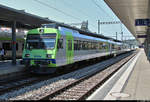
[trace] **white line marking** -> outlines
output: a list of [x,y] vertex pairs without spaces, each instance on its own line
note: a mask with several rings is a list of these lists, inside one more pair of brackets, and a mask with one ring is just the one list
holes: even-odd
[[[94,96],[96,96],[98,92],[99,92],[105,88],[105,85],[106,87],[108,83],[109,84],[111,80],[112,82],[112,79],[114,79],[116,75],[122,71],[122,68],[121,68],[110,78],[98,89],[90,96],[85,100],[92,100]],[[138,53],[139,54],[135,56],[138,58],[137,56],[139,56],[141,51]],[[135,58],[134,56],[133,60]]]
[[135,59],[134,59],[130,65],[121,77],[116,83],[113,88],[112,88],[104,99],[105,100],[116,100],[117,98],[118,97],[113,97],[111,94],[111,93],[116,92],[121,92],[121,90],[123,87],[125,83],[131,72],[134,67],[135,64],[137,60],[141,54],[141,50],[139,54],[138,52],[138,54]]

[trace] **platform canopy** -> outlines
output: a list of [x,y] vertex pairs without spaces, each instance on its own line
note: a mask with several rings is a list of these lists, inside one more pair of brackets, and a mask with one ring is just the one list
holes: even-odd
[[[150,18],[150,0],[105,0],[106,3],[118,17],[125,25],[128,29],[133,35],[140,43],[143,43],[145,40],[147,29],[148,26],[143,24],[142,26],[142,23],[146,21],[150,22],[149,20]],[[134,21],[138,21],[136,27],[136,22]],[[141,19],[143,20],[138,20]]]
[[51,23],[55,21],[51,21],[46,18],[41,17],[31,14],[27,13],[23,10],[17,10],[6,6],[0,5],[0,25],[9,26],[11,26],[12,21],[16,21],[17,23],[17,25],[15,26],[20,27],[27,28],[27,29],[40,26],[40,24],[45,23]]

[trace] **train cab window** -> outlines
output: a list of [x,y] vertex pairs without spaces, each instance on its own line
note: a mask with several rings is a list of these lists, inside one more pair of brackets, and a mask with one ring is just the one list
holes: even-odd
[[29,34],[27,37],[26,41],[26,45],[25,45],[27,49],[54,49],[55,47],[56,38],[56,34],[55,33],[51,33],[49,34],[40,34],[42,35],[36,34]]

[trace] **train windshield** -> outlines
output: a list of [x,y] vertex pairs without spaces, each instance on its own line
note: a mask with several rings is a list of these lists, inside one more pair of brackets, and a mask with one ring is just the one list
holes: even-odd
[[42,49],[53,49],[55,46],[55,41],[57,41],[53,38],[45,38],[47,39],[42,39],[41,46]]
[[40,34],[34,35],[36,34],[32,35],[28,35],[27,38],[26,44],[26,48],[31,50],[32,49],[54,49],[55,47],[56,38],[56,34],[46,34],[38,35]]

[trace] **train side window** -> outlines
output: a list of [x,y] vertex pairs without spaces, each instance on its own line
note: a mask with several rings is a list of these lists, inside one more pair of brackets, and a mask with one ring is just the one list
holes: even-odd
[[68,40],[68,50],[72,50],[72,40]]
[[83,40],[82,45],[82,49],[85,50],[85,42]]
[[80,50],[79,46],[80,48],[79,41],[80,40],[77,40],[77,50]]
[[89,42],[87,42],[87,48],[89,51]]
[[83,50],[81,49],[82,47],[82,42],[80,41],[78,41],[78,50]]
[[58,39],[57,49],[58,48],[59,49],[63,49],[63,39]]
[[92,51],[94,48],[94,42],[92,42]]
[[18,43],[16,43],[16,51],[18,51]]
[[82,49],[82,41],[79,41],[79,45],[81,47],[79,47],[81,51]]
[[[12,50],[12,46],[11,43],[3,43],[2,45],[4,49],[5,50],[9,51]],[[16,51],[18,51],[18,43],[16,43]]]
[[92,42],[92,47],[93,51],[95,48],[94,49],[95,44],[96,43]]
[[88,42],[88,49],[91,50],[91,42]]
[[77,46],[78,48],[78,44],[77,40],[74,40],[74,50],[78,50],[78,49]]
[[94,44],[94,49],[96,49],[97,43],[96,42],[92,43]]
[[22,51],[24,48],[24,44],[22,44]]
[[61,46],[62,50],[63,48],[63,39],[60,40]]
[[114,44],[112,44],[112,49],[114,49]]
[[89,49],[88,48],[88,42],[86,41],[84,42],[85,46],[85,50]]
[[82,41],[82,50],[84,50],[84,41]]
[[84,41],[82,41],[82,50],[84,50]]
[[91,42],[88,42],[88,45],[90,51],[91,49]]
[[105,51],[106,47],[106,43],[104,41],[102,47]]
[[95,48],[95,42],[93,42],[93,51]]
[[99,44],[99,49],[102,50],[103,48],[102,47],[103,43],[101,41]]
[[2,45],[4,49],[5,50],[10,51],[11,49],[11,43],[3,43]]

